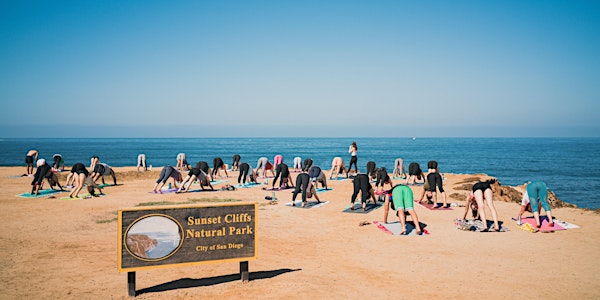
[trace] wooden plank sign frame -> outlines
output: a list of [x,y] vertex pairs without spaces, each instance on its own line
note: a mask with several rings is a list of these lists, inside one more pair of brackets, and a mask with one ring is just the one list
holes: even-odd
[[135,271],[141,270],[219,262],[240,261],[240,271],[242,281],[247,281],[249,277],[248,270],[248,260],[253,260],[257,258],[257,203],[217,203],[219,204],[184,206],[167,206],[144,208],[121,209],[118,213],[119,238],[118,247],[118,271],[123,272],[128,272],[128,290],[130,296],[135,296]]

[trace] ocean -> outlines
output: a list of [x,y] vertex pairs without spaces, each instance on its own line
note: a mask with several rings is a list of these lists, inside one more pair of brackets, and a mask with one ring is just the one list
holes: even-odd
[[378,167],[385,166],[391,174],[396,158],[403,158],[407,169],[410,162],[418,162],[424,170],[429,160],[437,160],[441,173],[461,173],[466,174],[483,173],[496,177],[504,185],[519,185],[532,180],[543,180],[561,200],[575,204],[579,207],[594,209],[600,208],[598,193],[600,189],[600,155],[600,138],[355,138],[172,138],[71,138],[37,139],[0,139],[0,166],[24,166],[24,156],[29,149],[39,149],[40,157],[51,161],[54,153],[62,154],[67,166],[79,162],[89,165],[91,155],[98,155],[101,161],[113,166],[136,166],[138,154],[145,153],[149,164],[155,168],[166,165],[175,165],[177,153],[185,152],[188,162],[195,165],[200,160],[206,161],[212,166],[213,157],[221,157],[225,163],[231,164],[233,154],[239,154],[242,161],[255,167],[258,159],[264,155],[272,161],[275,155],[282,154],[287,165],[292,166],[294,157],[312,158],[315,164],[327,170],[331,168],[331,160],[337,156],[342,157],[347,166],[350,156],[347,149],[353,140],[358,144],[358,162],[359,170],[365,171],[367,161],[375,161]]

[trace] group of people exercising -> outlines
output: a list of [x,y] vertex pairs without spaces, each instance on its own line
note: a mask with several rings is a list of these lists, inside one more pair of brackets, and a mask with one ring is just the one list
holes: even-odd
[[[366,173],[359,173],[357,166],[357,145],[354,141],[347,152],[351,155],[348,169],[340,156],[333,159],[329,179],[334,180],[345,172],[347,178],[353,177],[353,187],[350,209],[355,209],[354,204],[360,192],[363,211],[367,209],[367,202],[370,198],[375,205],[381,199],[384,203],[384,222],[387,222],[389,208],[395,210],[402,227],[402,233],[406,233],[406,215],[411,215],[418,235],[422,233],[414,207],[414,197],[409,185],[422,182],[423,188],[417,202],[421,204],[426,196],[425,203],[432,208],[449,207],[443,187],[443,178],[438,168],[438,163],[434,160],[427,162],[428,173],[422,171],[419,164],[415,162],[409,163],[408,174],[405,170],[403,158],[395,159],[393,177],[405,179],[404,184],[393,185],[392,180],[385,167],[378,168],[375,162],[369,161],[366,166]],[[293,188],[292,201],[293,206],[298,194],[301,194],[302,206],[306,205],[307,199],[313,197],[320,203],[317,193],[318,184],[327,189],[327,178],[321,168],[313,164],[313,160],[307,157],[304,161],[299,157],[294,157],[293,172],[299,172],[293,185],[290,168],[283,161],[282,155],[276,155],[272,164],[267,157],[259,158],[255,169],[246,162],[242,162],[240,154],[235,154],[232,159],[231,170],[240,172],[237,180],[239,185],[256,184],[259,178],[264,178],[268,185],[268,171],[274,178],[271,183],[271,189]],[[200,161],[194,166],[188,164],[184,153],[178,153],[176,167],[166,165],[162,170],[152,191],[159,194],[168,180],[172,179],[177,192],[187,192],[194,181],[198,181],[203,191],[207,187],[213,191],[212,181],[223,172],[228,177],[227,166],[220,157],[214,158],[212,171],[206,161]],[[89,193],[95,196],[95,190],[102,191],[96,182],[100,178],[104,185],[104,176],[112,176],[114,185],[118,183],[114,170],[108,165],[99,161],[98,156],[92,156],[90,167],[91,172],[81,163],[74,163],[68,175],[65,186],[75,186],[68,196],[77,197],[83,186],[87,185]],[[60,154],[54,154],[52,167],[43,159],[39,159],[39,151],[31,150],[26,154],[27,175],[33,177],[31,194],[38,194],[46,178],[52,189],[56,186],[63,190],[55,173],[64,170],[64,160]],[[497,212],[494,206],[492,188],[493,180],[475,183],[467,197],[463,219],[465,219],[470,208],[473,212],[473,216],[483,221],[486,220],[485,204],[489,207],[493,220],[493,230],[500,231]],[[542,182],[536,181],[527,185],[519,218],[526,211],[532,212],[536,223],[536,227],[540,228],[540,213],[542,206],[546,212],[550,227],[554,224],[548,200],[547,186]],[[138,171],[141,166],[146,170],[145,154],[139,154],[138,159]],[[442,198],[442,205],[438,204],[437,198],[438,192]],[[37,167],[36,173],[32,175],[34,161]],[[354,174],[350,176],[351,166],[354,166]],[[184,171],[188,172],[184,180],[182,175]],[[386,184],[390,185],[388,190],[383,189]],[[375,180],[375,189],[370,183]]]

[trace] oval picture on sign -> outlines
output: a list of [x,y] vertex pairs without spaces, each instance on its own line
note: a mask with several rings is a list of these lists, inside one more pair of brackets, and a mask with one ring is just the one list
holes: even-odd
[[128,252],[138,259],[152,261],[161,260],[173,255],[181,245],[183,240],[182,235],[183,231],[179,223],[170,217],[165,215],[153,215],[149,216],[145,216],[133,222],[126,232],[125,239],[125,244]]

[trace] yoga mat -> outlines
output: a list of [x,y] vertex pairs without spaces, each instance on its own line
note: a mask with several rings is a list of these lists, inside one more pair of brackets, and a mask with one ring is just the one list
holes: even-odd
[[152,191],[151,191],[147,193],[154,194],[160,194],[173,193],[178,191],[180,189],[176,188],[172,188],[170,189],[162,189],[160,192],[156,193]]
[[359,202],[354,204],[354,210],[351,210],[351,206],[349,204],[343,211],[343,212],[350,213],[365,214],[370,213],[370,212],[383,206],[383,204],[377,203],[379,204],[374,204],[371,202],[367,203],[366,207],[366,211],[362,209],[362,203]]
[[103,188],[111,186],[116,186],[112,184],[102,184],[98,185],[99,188]]
[[40,194],[38,195],[34,195],[36,194],[31,195],[29,192],[27,193],[18,194],[17,196],[25,198],[39,198],[47,196],[53,194],[63,192],[67,192],[66,190],[64,191],[58,190],[47,189],[39,191]]
[[[540,216],[540,219],[542,223],[540,228],[538,229],[541,231],[546,232],[562,230],[566,230],[566,228],[562,227],[559,223],[555,221],[554,227],[550,227],[549,224],[548,220],[546,216]],[[529,216],[531,217],[523,218],[522,217],[521,221],[524,225],[526,223],[531,225],[531,226],[535,228],[535,220],[533,216]]]
[[452,208],[450,207],[443,207],[443,203],[437,203],[438,207],[436,208],[433,207],[433,204],[429,204],[425,202],[420,203],[418,202],[414,202],[420,206],[426,208],[430,210],[452,210]]
[[279,191],[288,190],[292,190],[295,188],[293,187],[285,187],[283,188],[263,188],[263,190],[270,191]]
[[[390,223],[386,223],[375,221],[372,223],[380,230],[389,234],[396,235],[400,235],[402,228],[401,223],[398,221]],[[406,233],[403,235],[417,236],[415,226],[413,221],[406,221]],[[419,223],[424,236],[430,233],[424,228],[428,225],[420,222]]]
[[245,184],[238,184],[234,186],[237,188],[249,188],[257,186],[260,186],[264,184],[260,183],[252,182],[248,182]]
[[580,228],[580,226],[574,224],[561,220],[555,218],[554,221],[555,224],[557,224],[566,229],[571,229]]
[[210,182],[211,184],[211,185],[223,183],[228,182],[228,180],[214,180]]
[[[188,190],[187,193],[205,192],[216,192],[219,190],[212,190],[208,189],[204,190],[200,189],[196,189],[192,190]],[[183,192],[181,193],[185,193],[187,192]]]
[[294,202],[295,206],[292,206],[292,202],[289,202],[284,205],[289,206],[293,208],[301,208],[305,209],[316,208],[320,207],[330,202],[326,201],[321,201],[321,203],[319,203],[316,201],[307,201],[305,207],[302,207],[302,202],[301,200],[297,200]]
[[[72,198],[70,197],[63,197],[59,199],[61,200],[71,200],[69,201],[75,200],[88,199],[93,198],[95,197],[88,193],[80,195],[77,197]],[[101,197],[101,196],[105,196],[105,194],[96,194],[96,196]]]
[[[481,220],[469,219],[465,220],[459,219],[455,219],[454,222],[455,227],[460,230],[467,231],[482,232],[486,228],[491,232],[496,232],[494,229],[494,225],[493,221],[487,220],[486,224],[485,226]],[[506,227],[505,227],[502,221],[499,221],[500,231],[498,232],[505,232],[510,230]]]
[[329,180],[340,181],[344,180],[348,180],[350,178],[339,177],[336,177],[328,179]]
[[328,189],[322,188],[317,188],[316,191],[317,193],[321,193],[333,190],[332,188],[326,188]]

